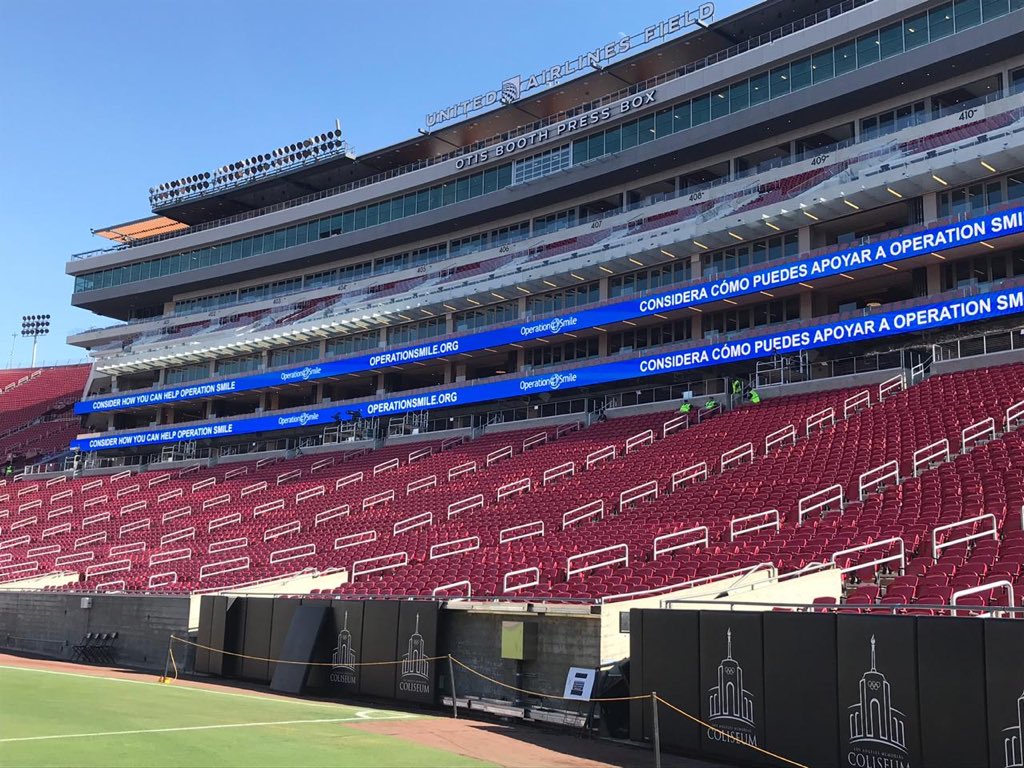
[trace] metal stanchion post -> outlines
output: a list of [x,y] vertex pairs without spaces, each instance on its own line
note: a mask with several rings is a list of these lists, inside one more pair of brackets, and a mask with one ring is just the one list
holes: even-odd
[[655,768],[661,768],[660,733],[659,728],[657,692],[652,691],[651,695],[652,715],[652,726],[655,761]]
[[453,718],[458,719],[455,679],[454,674],[454,667],[451,655],[449,653],[448,658],[448,664],[450,684],[452,699],[452,704]]
[[168,675],[170,661],[171,655],[171,651],[173,640],[173,636],[170,636],[168,642],[168,648],[167,653],[165,657],[165,665],[163,675],[160,682],[166,682]]

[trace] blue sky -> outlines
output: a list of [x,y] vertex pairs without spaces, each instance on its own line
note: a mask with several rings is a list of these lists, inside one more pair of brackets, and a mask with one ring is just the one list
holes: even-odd
[[[39,359],[50,363],[83,358],[82,352],[63,342],[69,332],[110,322],[70,306],[71,280],[63,271],[69,255],[104,246],[89,230],[147,216],[149,186],[205,170],[332,128],[337,117],[357,155],[414,136],[426,113],[490,89],[510,74],[534,71],[698,5],[697,0],[646,0],[630,3],[588,0],[522,0],[516,3],[378,1],[294,2],[191,0],[118,0],[74,1],[0,0],[0,142],[4,155],[0,172],[0,260],[0,367],[28,365],[31,342],[17,337],[22,315],[48,311],[53,317],[51,336],[40,341]],[[719,0],[716,19],[752,4],[749,0]]]

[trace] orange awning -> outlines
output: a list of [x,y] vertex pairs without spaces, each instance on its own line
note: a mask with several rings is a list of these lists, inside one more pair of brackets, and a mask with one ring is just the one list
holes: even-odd
[[93,230],[93,234],[115,241],[126,243],[159,235],[187,228],[187,225],[163,216],[155,216],[101,229]]

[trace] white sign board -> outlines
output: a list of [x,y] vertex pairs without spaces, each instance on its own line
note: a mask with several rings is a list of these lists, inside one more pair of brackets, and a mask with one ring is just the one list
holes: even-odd
[[583,668],[570,667],[567,676],[563,696],[567,699],[582,701],[589,701],[591,697],[596,677],[596,670]]

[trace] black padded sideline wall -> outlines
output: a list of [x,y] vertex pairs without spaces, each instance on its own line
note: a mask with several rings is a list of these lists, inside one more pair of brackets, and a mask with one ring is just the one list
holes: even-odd
[[[738,736],[786,757],[816,768],[854,765],[911,768],[1004,768],[1024,763],[1024,620],[839,614],[703,612],[676,610],[631,611],[631,695],[657,691],[663,698],[729,732],[748,729]],[[724,745],[710,738],[706,728],[685,733],[678,717],[661,707],[660,721],[663,747],[682,753],[711,757],[726,755]],[[650,702],[631,702],[630,735],[637,740],[651,738]],[[727,760],[743,766],[764,766],[762,755],[735,745]],[[762,704],[758,708],[758,678],[763,664]]]

